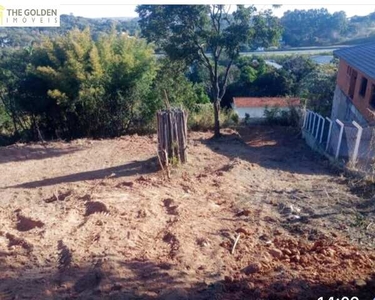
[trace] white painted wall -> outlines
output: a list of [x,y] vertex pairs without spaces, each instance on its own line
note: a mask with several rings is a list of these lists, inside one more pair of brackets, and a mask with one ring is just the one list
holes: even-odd
[[[244,119],[246,113],[250,115],[250,118],[259,119],[265,118],[264,114],[266,107],[245,107],[236,108],[238,107],[233,107],[234,111],[238,114],[240,119]],[[290,109],[287,107],[279,108],[280,111],[286,111]],[[269,110],[272,108],[268,108]]]

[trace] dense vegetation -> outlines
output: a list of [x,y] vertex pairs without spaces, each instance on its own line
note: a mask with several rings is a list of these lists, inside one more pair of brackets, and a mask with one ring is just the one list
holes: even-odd
[[115,32],[103,36],[96,41],[92,39],[91,32],[87,29],[83,31],[75,30],[54,39],[49,39],[38,45],[4,54],[0,62],[0,128],[4,134],[12,135],[14,139],[71,138],[86,136],[98,137],[103,136],[114,136],[135,130],[144,130],[151,123],[157,109],[163,108],[163,90],[171,91],[169,97],[172,104],[180,104],[192,109],[192,104],[208,101],[199,85],[193,86],[183,75],[184,65],[173,74],[164,71],[171,66],[167,60],[156,61],[152,47],[143,40],[119,35]]
[[[21,47],[22,43],[11,37],[25,29],[6,29],[6,45],[0,53],[0,145],[20,141],[62,138],[69,139],[86,136],[95,137],[110,137],[132,132],[148,132],[154,128],[155,112],[165,106],[166,97],[171,104],[185,107],[189,112],[189,127],[199,129],[213,128],[214,113],[219,114],[225,126],[239,121],[230,110],[216,111],[209,103],[218,99],[213,83],[219,82],[219,93],[222,107],[229,107],[233,96],[300,96],[309,100],[307,105],[324,114],[329,114],[337,68],[336,64],[319,66],[306,57],[296,56],[283,56],[274,58],[283,68],[277,69],[267,64],[261,56],[245,57],[238,54],[244,41],[249,45],[271,44],[277,42],[280,31],[276,20],[269,12],[258,20],[256,29],[249,27],[245,24],[253,11],[239,11],[231,26],[222,26],[223,32],[218,32],[201,17],[192,16],[191,21],[207,27],[197,35],[177,36],[183,44],[172,42],[169,55],[162,57],[155,55],[155,49],[169,50],[163,45],[149,44],[141,38],[123,33],[134,29],[133,33],[142,34],[138,25],[128,21],[105,22],[101,20],[92,20],[87,28],[87,19],[68,16],[75,26],[66,24],[61,28],[40,31],[31,44]],[[197,37],[199,41],[208,41],[204,52],[188,47],[193,37]],[[240,28],[245,34],[243,40],[232,40],[236,35]],[[214,53],[222,48],[220,56]],[[203,59],[197,59],[196,53]]]
[[321,9],[319,10],[301,10],[287,11],[282,18],[281,21],[285,30],[284,33],[284,41],[286,44],[294,47],[299,46],[306,46],[324,44],[328,42],[337,42],[348,29],[348,21],[344,12],[338,12],[331,14],[325,9]]
[[[282,40],[282,46],[288,47],[315,46],[338,44],[352,44],[375,40],[375,11],[366,16],[356,16],[348,18],[343,11],[330,14],[327,9],[317,9],[288,11],[279,19],[283,29]],[[75,28],[82,30],[89,26],[94,39],[97,39],[103,32],[108,33],[114,28],[119,32],[126,33],[137,37],[140,33],[140,27],[138,23],[138,18],[129,19],[125,18],[113,18],[91,19],[69,15],[61,15],[61,28],[0,28],[0,48],[9,47],[21,47],[28,46],[33,42],[40,42],[45,36],[52,37],[64,34]],[[254,43],[251,45],[243,45],[240,51],[249,51],[257,48],[260,44]]]
[[294,47],[307,46],[311,46],[330,45],[340,43],[348,43],[358,41],[375,40],[375,12],[363,17],[353,17],[349,19],[343,11],[337,12],[330,14],[327,9],[320,9],[286,11],[281,20],[284,30],[283,37],[283,41],[286,45]]
[[130,35],[137,35],[139,32],[139,28],[137,19],[110,19],[106,18],[100,19],[93,19],[78,17],[71,15],[62,15],[60,21],[60,27],[56,28],[39,28],[35,27],[13,28],[0,28],[0,48],[15,47],[24,47],[29,46],[33,43],[37,43],[42,42],[43,38],[47,37],[50,38],[65,34],[72,29],[78,29],[83,30],[89,27],[92,35],[95,40],[103,33],[110,33],[114,29],[121,33],[126,33]]

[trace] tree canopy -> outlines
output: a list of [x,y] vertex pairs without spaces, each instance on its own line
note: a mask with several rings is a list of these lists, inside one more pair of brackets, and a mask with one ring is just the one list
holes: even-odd
[[[220,122],[219,117],[220,103],[226,91],[229,76],[234,60],[239,57],[241,46],[246,45],[268,45],[277,44],[281,33],[281,30],[276,18],[272,16],[271,11],[257,13],[254,6],[246,7],[239,5],[235,11],[230,13],[229,8],[223,5],[141,5],[136,8],[139,15],[142,34],[148,41],[153,42],[164,51],[171,60],[182,60],[190,63],[198,62],[207,69],[210,84],[209,93],[214,106],[215,120],[215,136],[220,136]],[[220,64],[225,66],[220,69]]]
[[297,47],[298,46],[325,45],[323,44],[338,42],[347,31],[349,22],[346,16],[345,12],[341,11],[330,14],[327,9],[321,8],[323,9],[297,10],[285,12],[281,19],[281,23],[284,29],[283,38],[284,42],[288,45]]

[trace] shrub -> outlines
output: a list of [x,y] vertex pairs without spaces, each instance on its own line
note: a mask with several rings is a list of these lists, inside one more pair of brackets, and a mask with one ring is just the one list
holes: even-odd
[[188,119],[188,127],[193,130],[208,130],[213,128],[214,124],[213,109],[212,104],[197,104],[191,112],[191,113]]
[[235,124],[239,124],[240,120],[238,114],[234,111],[232,109],[231,114],[231,119],[234,123]]
[[128,132],[133,126],[133,122],[146,119],[147,111],[142,108],[147,105],[151,107],[153,103],[147,103],[152,84],[156,74],[156,60],[153,54],[153,47],[141,39],[118,36],[115,32],[101,37],[97,40],[92,39],[90,32],[87,28],[83,31],[75,30],[69,31],[66,35],[46,40],[40,45],[35,45],[29,52],[24,49],[16,50],[0,61],[0,99],[14,123],[14,133],[19,136],[21,131],[31,133],[29,138],[38,139],[38,131],[46,138],[74,138],[86,136],[94,137],[115,136]]
[[[213,106],[210,102],[206,104],[197,104],[193,110],[192,110],[188,119],[188,125],[189,129],[198,131],[200,130],[204,131],[208,130],[212,130],[214,127],[214,115],[213,110],[214,112]],[[237,125],[239,122],[239,116],[231,109],[222,109],[220,112],[220,122],[223,127],[229,127]]]
[[282,110],[278,107],[274,107],[270,109],[266,108],[264,113],[266,120],[267,124],[273,125],[290,126],[296,127],[299,125],[300,117],[300,112],[294,106],[290,106],[288,110]]

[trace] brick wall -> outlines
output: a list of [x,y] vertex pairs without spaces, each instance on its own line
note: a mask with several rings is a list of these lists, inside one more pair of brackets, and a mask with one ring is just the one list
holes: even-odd
[[[354,91],[354,95],[352,101],[355,106],[358,110],[364,117],[369,123],[374,124],[375,122],[375,118],[373,114],[368,110],[374,111],[375,113],[375,109],[370,105],[370,100],[372,92],[373,85],[375,85],[375,80],[370,78],[358,70],[356,70],[358,73]],[[347,69],[348,65],[343,59],[340,59],[338,74],[337,79],[337,84],[340,88],[347,96],[349,95],[350,77],[347,73]],[[359,93],[361,87],[362,77],[364,77],[368,79],[366,94],[363,98]]]

